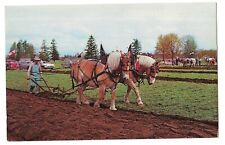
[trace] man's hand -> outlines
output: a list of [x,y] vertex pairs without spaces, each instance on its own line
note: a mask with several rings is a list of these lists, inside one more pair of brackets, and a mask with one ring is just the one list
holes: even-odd
[[42,72],[40,72],[40,76],[42,79],[43,75],[42,77]]

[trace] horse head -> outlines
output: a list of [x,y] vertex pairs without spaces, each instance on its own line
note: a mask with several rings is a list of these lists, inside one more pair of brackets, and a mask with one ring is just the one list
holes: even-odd
[[120,68],[121,70],[120,71],[123,76],[124,79],[129,79],[129,73],[131,65],[131,63],[130,54],[128,53],[121,53],[120,62]]
[[138,61],[140,65],[140,68],[139,73],[144,74],[144,73],[146,74],[145,77],[147,80],[149,85],[153,84],[155,81],[155,79],[159,72],[160,61],[156,61],[156,60],[148,56],[140,55],[138,57]]
[[155,83],[156,76],[158,75],[160,66],[160,62],[158,61],[157,60],[154,64],[149,67],[146,71],[147,80],[149,85],[151,85]]
[[120,62],[122,71],[129,71],[130,69],[131,64],[130,63],[130,54],[128,53],[121,53],[121,55]]
[[115,51],[109,54],[109,56],[107,60],[107,65],[111,72],[114,72],[118,74],[122,74],[123,76],[123,78],[129,78],[130,62],[130,54],[128,53],[124,53],[121,51],[117,51],[119,50]]

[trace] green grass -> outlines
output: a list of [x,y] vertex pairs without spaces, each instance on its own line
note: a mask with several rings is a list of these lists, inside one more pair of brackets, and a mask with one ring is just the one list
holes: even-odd
[[187,73],[171,72],[161,72],[160,71],[159,76],[166,77],[171,77],[180,78],[184,78],[199,79],[207,79],[212,80],[217,79],[217,74],[203,73]]
[[54,63],[55,67],[55,68],[60,69],[62,68],[62,65],[60,65],[64,62],[61,60],[54,60],[56,61],[51,61],[51,63]]
[[[29,82],[30,81],[26,80],[27,76],[25,71],[21,71],[15,70],[17,71],[7,71],[6,78],[6,84],[7,88],[15,89],[17,90],[28,91],[28,86]],[[44,73],[42,74],[43,78],[48,82],[46,83],[50,85],[49,86],[55,87],[60,86],[62,88],[63,86],[66,90],[67,89],[71,88],[71,80],[69,75],[67,74],[58,74],[48,73]],[[42,87],[44,84],[42,81],[41,83]]]
[[[218,118],[217,113],[218,115],[218,102],[217,85],[207,84],[200,84],[185,82],[162,81],[158,81],[152,86],[145,85],[141,86],[140,90],[143,101],[145,104],[145,108],[138,108],[141,110],[154,112],[162,114],[170,114],[177,115],[194,118],[204,120],[217,120]],[[126,90],[121,89],[118,93],[119,98],[121,99]],[[131,104],[128,108],[129,108],[134,109],[136,108],[135,104]],[[133,92],[131,96],[133,102],[135,102],[135,96]],[[119,104],[119,106],[127,108],[124,104]]]
[[[155,84],[150,86],[146,84],[141,86],[140,90],[143,101],[145,105],[143,108],[136,105],[135,100],[135,96],[133,92],[130,94],[130,98],[131,104],[127,105],[123,103],[123,97],[126,91],[126,86],[119,84],[117,88],[117,98],[116,105],[118,108],[122,108],[135,110],[139,110],[147,112],[153,112],[163,114],[177,115],[187,117],[203,120],[218,121],[218,93],[217,84],[201,84],[186,82],[162,81],[157,80]],[[15,89],[20,90],[27,91],[28,86],[26,78],[26,72],[20,71],[7,71],[6,80],[7,80],[6,84],[7,88]],[[60,87],[71,88],[71,81],[69,75],[65,74],[60,74],[48,75],[44,73],[43,76],[48,82],[49,85],[54,86],[60,85]],[[91,96],[95,101],[97,94],[97,89],[95,90],[86,91],[86,95]],[[107,93],[105,102],[108,104],[111,98],[109,93]],[[77,95],[72,95],[66,99],[73,99]]]
[[6,70],[6,87],[12,89],[20,90],[24,91],[28,91],[28,81],[26,80],[26,76],[27,76],[25,71],[23,72],[24,71],[19,71],[15,70],[15,71],[8,70],[7,72]]

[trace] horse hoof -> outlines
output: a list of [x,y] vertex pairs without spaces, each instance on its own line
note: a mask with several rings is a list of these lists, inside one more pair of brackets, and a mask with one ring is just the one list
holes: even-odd
[[90,103],[87,99],[86,101],[82,101],[82,104],[89,105]]
[[124,100],[125,103],[128,104],[131,102],[128,100]]
[[100,108],[100,104],[99,103],[95,103],[94,106],[96,108]]
[[77,101],[76,100],[76,104],[80,104],[79,105],[82,103]]
[[110,110],[114,111],[118,110],[114,107],[110,106]]
[[76,104],[81,104],[81,101],[78,99],[76,99]]
[[142,101],[140,100],[138,102],[137,100],[137,104],[140,106],[143,106],[144,105]]

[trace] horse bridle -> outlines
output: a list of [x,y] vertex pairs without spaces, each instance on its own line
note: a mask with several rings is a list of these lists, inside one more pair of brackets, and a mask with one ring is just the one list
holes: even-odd
[[149,76],[153,77],[151,78],[156,78],[156,76],[153,76],[151,72],[152,71],[154,71],[154,73],[158,73],[159,71],[158,66],[155,65],[157,64],[153,64],[150,68],[150,75]]
[[[124,72],[130,71],[130,67],[131,65],[130,64],[130,59],[128,59],[129,61],[126,63],[129,65],[124,65],[124,64],[122,61],[120,65],[122,71],[126,71]],[[126,67],[124,70],[124,66]]]

